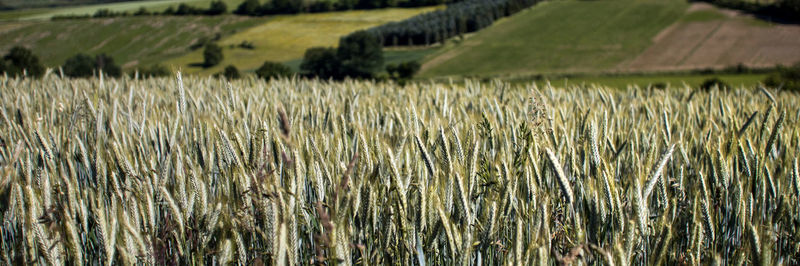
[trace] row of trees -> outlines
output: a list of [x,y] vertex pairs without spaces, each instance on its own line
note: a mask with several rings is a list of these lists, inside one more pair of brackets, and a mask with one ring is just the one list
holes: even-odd
[[[103,71],[106,75],[114,77],[120,77],[123,69],[114,62],[113,58],[105,54],[99,54],[93,57],[82,53],[73,56],[67,59],[61,69],[66,76],[75,77],[88,77],[93,75],[99,71]],[[37,56],[30,50],[24,47],[16,46],[9,50],[7,54],[0,59],[0,73],[4,73],[11,76],[25,76],[39,78],[45,73],[45,68]]]
[[273,14],[285,14],[334,11],[341,10],[364,9],[370,9],[392,7],[408,7],[436,5],[453,3],[461,0],[309,0],[269,0],[262,4],[259,0],[246,0],[235,9],[234,13],[240,15],[259,16]]
[[99,9],[92,15],[64,15],[52,16],[52,20],[84,18],[107,18],[114,17],[137,16],[151,16],[155,15],[174,16],[199,15],[206,15],[211,16],[225,14],[228,10],[227,5],[222,1],[212,1],[207,9],[196,7],[183,3],[179,4],[176,8],[172,6],[169,7],[162,12],[152,12],[141,6],[137,11],[131,13],[126,11],[116,12],[109,9]]
[[64,75],[71,77],[90,77],[96,74],[98,71],[102,71],[105,75],[113,77],[120,77],[122,74],[122,70],[120,66],[115,63],[113,58],[105,54],[98,54],[93,57],[87,54],[79,53],[67,59],[62,68]]
[[445,9],[421,14],[402,21],[389,23],[367,30],[380,38],[382,46],[401,46],[428,45],[441,42],[453,37],[466,33],[474,32],[489,26],[497,19],[512,15],[541,1],[542,0],[468,0],[450,5]]
[[[325,79],[362,78],[366,79],[381,78],[384,63],[383,52],[379,40],[373,35],[365,31],[360,31],[340,39],[338,48],[315,47],[307,50],[301,65],[302,75],[309,77],[317,77]],[[90,77],[102,71],[106,75],[112,77],[120,77],[123,73],[121,67],[115,63],[114,59],[106,54],[90,55],[79,53],[67,59],[61,67],[64,75],[71,77]],[[13,47],[0,61],[0,72],[13,76],[41,77],[45,70],[38,57],[30,50],[23,47]],[[421,68],[417,62],[405,62],[394,65],[385,66],[386,77],[403,82],[409,79]],[[267,61],[254,72],[257,76],[265,79],[290,76],[295,73],[287,66],[280,63]],[[223,55],[220,47],[212,43],[206,46],[204,53],[204,66],[209,67],[217,65],[222,61]],[[170,71],[162,65],[156,65],[138,69],[139,75],[145,77],[157,77],[170,75]],[[239,71],[234,65],[229,65],[216,76],[223,76],[229,79],[235,79],[241,76]]]
[[[288,14],[322,12],[358,9],[371,9],[393,7],[411,7],[436,5],[456,3],[462,0],[269,0],[262,4],[259,0],[245,0],[232,12],[237,15],[258,16],[277,14]],[[167,16],[198,15],[220,15],[228,12],[228,6],[222,1],[213,1],[207,9],[195,7],[184,3],[179,4],[176,8],[171,6],[162,12],[149,11],[145,7],[141,7],[135,12],[122,11],[116,12],[109,9],[99,9],[92,15],[60,15],[52,17],[52,20],[94,18],[101,18],[135,16],[142,16],[163,15]]]

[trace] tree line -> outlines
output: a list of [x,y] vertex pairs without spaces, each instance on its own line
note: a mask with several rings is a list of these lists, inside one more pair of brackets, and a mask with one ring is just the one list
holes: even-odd
[[[318,47],[309,49],[306,53],[300,68],[301,73],[295,73],[290,67],[278,62],[267,61],[253,72],[257,77],[267,79],[297,75],[309,78],[336,79],[352,78],[365,79],[391,79],[403,82],[407,81],[419,70],[420,66],[417,62],[412,61],[389,65],[384,68],[382,49],[376,37],[363,31],[340,39],[339,48],[330,48]],[[60,66],[60,73],[66,76],[76,78],[83,78],[95,76],[101,72],[105,75],[111,77],[119,77],[125,74],[111,56],[103,53],[92,56],[84,53],[79,53],[65,60],[64,64]],[[45,72],[45,67],[34,53],[29,49],[17,46],[10,49],[5,56],[0,57],[0,75],[8,75],[14,77],[40,78]],[[209,67],[220,65],[224,56],[221,47],[213,43],[206,45],[203,54],[204,58],[203,67]],[[143,77],[161,77],[171,75],[171,71],[162,65],[156,64],[151,66],[136,69],[135,73]],[[235,66],[229,65],[214,76],[230,79],[237,79],[243,76]]]
[[468,0],[449,5],[446,9],[429,12],[412,17],[402,21],[389,23],[367,30],[379,38],[383,46],[401,46],[428,45],[442,42],[450,38],[467,33],[474,32],[489,26],[498,19],[512,15],[541,1],[542,0]]
[[461,0],[309,0],[273,0],[262,3],[258,0],[246,0],[237,7],[233,13],[239,15],[260,16],[274,14],[314,13],[319,12],[337,11],[359,9],[371,9],[393,7],[411,7],[426,6],[455,3]]
[[200,15],[212,16],[224,14],[228,12],[228,6],[222,1],[212,1],[208,8],[202,8],[189,5],[185,3],[181,3],[177,7],[171,6],[166,9],[162,12],[150,11],[144,7],[141,7],[137,10],[133,12],[123,11],[113,11],[109,9],[98,9],[93,15],[61,15],[53,16],[51,20],[75,19],[92,18],[108,18],[115,17],[138,16],[154,16],[158,15],[169,16],[177,16]]
[[[259,0],[245,0],[233,10],[232,14],[247,16],[261,16],[277,14],[286,14],[309,13],[363,9],[372,9],[394,7],[416,7],[456,3],[462,0],[269,0],[263,3]],[[158,15],[167,16],[202,15],[212,16],[228,13],[228,6],[222,1],[213,1],[208,8],[201,8],[182,3],[176,7],[170,6],[162,12],[150,11],[143,6],[134,12],[122,11],[113,11],[109,9],[100,9],[91,15],[61,15],[53,16],[51,20],[123,17],[132,16],[154,16]]]

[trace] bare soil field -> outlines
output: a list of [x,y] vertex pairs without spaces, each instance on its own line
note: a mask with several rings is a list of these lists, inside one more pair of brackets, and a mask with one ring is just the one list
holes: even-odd
[[714,10],[723,15],[723,18],[695,21],[681,21],[665,29],[653,39],[654,44],[634,59],[621,63],[617,68],[621,71],[655,71],[684,70],[710,68],[722,68],[738,64],[754,67],[767,67],[779,64],[790,65],[800,61],[800,25],[788,24],[772,24],[757,20],[751,16],[730,10],[718,9],[705,3],[694,3],[686,12],[693,12]]

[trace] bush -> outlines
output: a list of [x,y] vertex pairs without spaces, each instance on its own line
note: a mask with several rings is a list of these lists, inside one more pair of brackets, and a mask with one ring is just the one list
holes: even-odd
[[771,87],[777,88],[779,87],[786,90],[795,91],[800,91],[800,62],[792,67],[783,67],[779,66],[776,73],[771,74],[764,80],[764,84]]
[[94,60],[88,55],[81,53],[67,59],[62,67],[64,74],[70,77],[89,77],[93,75],[94,65]]
[[234,14],[241,15],[257,16],[260,12],[261,6],[258,0],[246,0],[240,4],[234,12]]
[[222,48],[217,45],[213,43],[208,43],[205,47],[203,54],[204,58],[204,64],[203,62],[204,67],[211,67],[216,65],[220,63],[223,59],[223,55]]
[[282,77],[287,77],[292,75],[292,70],[287,66],[283,64],[275,62],[267,61],[255,71],[255,72],[258,77],[266,79]]
[[115,64],[113,58],[104,54],[99,54],[93,58],[88,55],[80,53],[72,57],[68,58],[62,68],[64,74],[70,77],[91,77],[97,70],[101,70],[105,75],[113,77],[119,77],[122,73],[121,68]]
[[241,75],[240,74],[239,70],[233,65],[229,65],[223,70],[222,74],[225,78],[231,80],[235,79],[239,79]]
[[391,64],[386,66],[387,73],[393,78],[402,79],[410,79],[420,70],[421,66],[418,62],[414,61],[405,62],[395,65]]
[[174,14],[177,15],[196,15],[202,13],[200,10],[194,7],[188,5],[184,3],[181,3],[178,7]]
[[140,7],[140,8],[132,14],[135,16],[148,16],[152,14],[144,7]]
[[371,78],[380,71],[384,61],[382,50],[382,46],[380,40],[374,35],[366,31],[358,31],[343,38],[339,42],[339,47],[337,51],[337,56],[341,63],[344,75],[357,78]]
[[212,1],[208,9],[204,12],[208,15],[219,15],[223,14],[227,12],[227,6],[224,2],[220,1]]
[[139,74],[144,77],[164,77],[172,75],[169,69],[162,65],[158,64],[139,70]]
[[306,74],[316,76],[323,79],[333,78],[338,79],[342,76],[340,72],[341,68],[341,62],[337,56],[337,52],[335,48],[314,47],[307,50],[306,51],[302,62],[299,68]]
[[106,75],[113,77],[117,77],[121,76],[122,72],[121,67],[115,64],[114,59],[109,56],[105,54],[100,54],[95,57],[95,69],[101,70]]
[[10,75],[19,76],[26,72],[28,76],[35,77],[39,77],[44,74],[45,70],[44,66],[40,63],[39,58],[30,50],[26,48],[18,46],[14,46],[0,61],[0,73],[4,72]]
[[732,87],[726,83],[722,80],[716,77],[707,79],[700,85],[700,89],[707,91],[710,90],[715,87],[719,88],[721,90],[726,90]]
[[248,49],[251,50],[255,49],[255,47],[253,43],[248,41],[244,40],[237,46],[244,49]]

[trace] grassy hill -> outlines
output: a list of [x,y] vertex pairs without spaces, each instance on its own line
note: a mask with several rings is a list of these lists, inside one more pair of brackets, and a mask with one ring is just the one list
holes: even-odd
[[34,51],[48,67],[62,65],[66,58],[80,52],[91,54],[107,53],[126,69],[153,64],[188,52],[190,45],[202,38],[212,38],[216,35],[224,36],[229,35],[239,30],[266,22],[268,18],[253,18],[229,15],[214,17],[193,16],[187,17],[136,17],[101,19],[87,19],[56,21],[17,22],[0,24],[0,38],[4,40],[0,45],[0,51],[4,53],[13,46],[18,45],[26,46]]
[[[241,70],[252,70],[260,66],[265,61],[288,62],[296,67],[303,56],[306,49],[318,46],[337,46],[340,37],[357,30],[364,29],[393,21],[401,20],[421,13],[430,11],[441,7],[425,7],[423,8],[396,8],[373,10],[360,10],[310,14],[274,16],[268,23],[259,25],[237,33],[220,41],[225,58],[221,64],[215,67],[205,69],[195,65],[203,61],[201,50],[194,51],[183,56],[166,61],[166,64],[181,68],[187,73],[210,74],[218,72],[227,65],[232,64]],[[255,49],[244,49],[236,46],[244,41],[254,43]]]
[[625,60],[637,55],[649,46],[653,37],[666,27],[680,19],[688,5],[685,1],[675,0],[623,0],[589,1],[565,0],[567,1],[548,1],[501,21],[450,48],[442,49],[425,64],[421,75],[426,77],[460,75],[509,75],[539,73],[596,71],[610,68]]
[[17,8],[43,7],[50,6],[64,6],[77,5],[100,4],[113,2],[134,1],[138,0],[0,0],[0,6],[4,7]]

